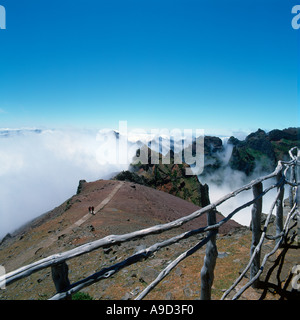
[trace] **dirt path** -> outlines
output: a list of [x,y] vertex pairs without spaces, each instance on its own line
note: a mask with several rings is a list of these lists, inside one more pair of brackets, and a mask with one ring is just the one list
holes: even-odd
[[[50,246],[60,237],[69,233],[75,228],[80,226],[93,216],[90,212],[74,223],[58,233],[46,239],[46,241],[42,243],[41,249],[42,248],[44,249]],[[124,182],[121,182],[116,185],[112,191],[94,210],[95,214],[99,213],[111,200],[122,186],[123,186]]]
[[[111,200],[121,187],[122,187],[123,183],[124,182],[119,182],[121,183],[117,184],[110,194],[94,209],[94,214],[96,214],[104,208]],[[92,215],[89,213],[87,214],[77,221],[72,225],[67,228],[68,229],[73,228],[76,226],[78,227],[88,220]],[[66,233],[64,231],[64,230],[62,232]]]

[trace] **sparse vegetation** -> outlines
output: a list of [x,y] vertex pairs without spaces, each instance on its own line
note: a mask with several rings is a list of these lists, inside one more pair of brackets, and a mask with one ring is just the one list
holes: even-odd
[[93,300],[93,298],[87,293],[82,292],[78,292],[72,295],[72,300]]

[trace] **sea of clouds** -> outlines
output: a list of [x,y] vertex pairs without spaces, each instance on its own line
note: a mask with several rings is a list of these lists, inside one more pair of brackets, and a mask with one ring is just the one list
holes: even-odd
[[[88,181],[111,178],[115,173],[128,169],[128,164],[119,164],[111,158],[116,156],[113,152],[116,139],[113,131],[45,130],[23,129],[19,130],[1,129],[0,135],[0,239],[8,233],[20,227],[25,223],[54,208],[76,193],[79,180],[84,179]],[[129,152],[134,152],[131,143],[128,156],[134,156]]]
[[[232,192],[249,183],[256,178],[264,176],[270,173],[262,169],[262,165],[257,161],[253,172],[247,176],[243,171],[234,170],[228,165],[233,149],[233,145],[227,143],[228,137],[222,138],[222,140],[224,149],[214,155],[220,160],[221,166],[219,169],[215,170],[213,174],[198,177],[201,183],[208,183],[210,200],[213,203],[225,195]],[[243,192],[223,203],[216,209],[225,216],[229,215],[236,208],[252,200],[253,196],[252,189]],[[251,220],[251,206],[241,210],[232,218],[242,225],[250,226]],[[269,213],[272,204],[277,192],[276,187],[267,193],[263,198],[263,213]],[[270,179],[263,182],[263,190],[277,183],[275,179]]]
[[[140,134],[127,140],[128,146],[127,163],[121,164],[116,160],[117,155],[116,134],[113,130],[48,130],[26,129],[0,129],[0,239],[8,233],[15,230],[24,224],[59,205],[76,193],[79,180],[84,179],[88,181],[94,181],[100,179],[108,179],[123,170],[127,170],[132,159],[140,145],[137,141],[142,139]],[[253,175],[249,177],[241,172],[230,169],[227,165],[232,151],[232,146],[226,143],[226,139],[222,139],[225,147],[218,155],[223,163],[222,168],[204,179],[200,176],[201,183],[208,183],[210,192],[210,200],[213,202],[228,193],[238,188],[263,173],[259,168],[259,163]],[[252,199],[251,190],[225,203],[218,208],[225,216],[241,203]],[[243,225],[250,225],[250,207],[237,214],[234,219]],[[268,207],[274,194],[268,195],[264,204],[264,211],[268,212]],[[158,149],[157,141],[152,145]],[[147,138],[142,142],[147,143]]]

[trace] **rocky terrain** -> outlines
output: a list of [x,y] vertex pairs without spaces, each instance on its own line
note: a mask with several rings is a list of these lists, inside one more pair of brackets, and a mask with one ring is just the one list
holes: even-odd
[[[65,251],[111,234],[122,234],[173,220],[200,208],[192,203],[158,190],[130,182],[122,182],[110,180],[100,180],[90,183],[80,182],[79,192],[60,206],[36,219],[4,240],[0,246],[0,262],[5,267],[7,272],[53,254]],[[204,236],[198,235],[163,249],[144,261],[125,268],[111,278],[95,284],[82,291],[94,299],[132,299],[148,285],[169,262],[199,241]],[[218,256],[212,298],[219,299],[249,260],[251,233],[247,227],[243,227],[234,221],[230,221],[218,231]],[[154,235],[119,245],[101,249],[68,261],[70,282],[75,282],[105,267],[120,261],[137,251],[150,245],[186,230],[206,225],[206,217],[203,216],[179,228],[160,235]],[[205,253],[204,247],[195,254],[185,260],[148,295],[146,299],[198,299],[200,294],[200,273]],[[49,268],[9,285],[5,290],[0,290],[0,299],[47,299],[56,293]],[[278,276],[275,276],[275,285],[259,290],[249,289],[242,299],[257,299],[263,296],[268,299],[278,299]],[[298,257],[295,250],[289,250],[289,254],[284,251],[284,256],[292,260],[285,268],[284,278],[279,285],[281,289],[285,282],[290,277],[292,264]],[[88,213],[89,205],[100,209],[94,215]],[[291,295],[289,286],[283,292]],[[216,220],[223,219],[219,213]],[[267,245],[271,246],[273,242],[269,241]],[[282,255],[276,259],[282,259]]]
[[[209,198],[209,189],[207,184],[201,184],[196,175],[186,175],[186,168],[190,167],[186,163],[178,164],[174,164],[174,152],[171,151],[170,157],[170,164],[162,164],[161,160],[159,164],[151,164],[151,151],[148,147],[145,152],[147,153],[148,160],[148,164],[142,164],[139,162],[136,164],[131,164],[129,170],[121,172],[114,177],[114,179],[122,181],[130,181],[157,189],[168,193],[189,201],[201,207],[203,207],[210,203]],[[159,154],[158,157],[161,159],[163,155]]]
[[227,146],[232,147],[232,152],[228,160],[224,162],[220,154],[225,151],[226,146],[224,146],[221,139],[216,137],[205,137],[205,167],[202,175],[213,174],[215,170],[216,170],[228,165],[231,169],[241,171],[248,175],[254,172],[255,168],[259,167],[260,171],[272,172],[279,160],[289,160],[288,151],[295,146],[300,147],[300,128],[286,128],[288,129],[280,130],[276,129],[267,133],[260,129],[248,135],[244,140],[240,140],[232,136],[227,140]]
[[[15,232],[6,236],[0,243],[0,263],[8,272],[53,254],[66,251],[88,242],[113,234],[123,234],[174,220],[191,213],[209,203],[209,193],[208,186],[202,183],[194,176],[185,176],[186,164],[158,164],[152,165],[150,160],[147,165],[136,164],[131,166],[130,170],[119,173],[113,180],[100,180],[93,182],[80,181],[75,195],[56,208],[32,221]],[[205,157],[205,167],[203,175],[211,174],[227,166],[250,175],[258,164],[265,170],[273,171],[276,160],[287,158],[287,151],[291,147],[299,144],[299,128],[291,128],[283,130],[274,130],[268,133],[260,130],[247,136],[244,142],[232,137],[228,141],[233,151],[225,163],[221,155],[225,150],[222,140],[216,137],[205,137],[204,143]],[[163,249],[144,261],[125,268],[111,278],[99,282],[83,290],[92,299],[132,299],[146,287],[170,261],[197,243],[204,235],[198,235]],[[217,243],[219,255],[218,256],[212,293],[212,299],[220,299],[223,293],[231,284],[248,262],[252,235],[248,227],[244,227],[232,220],[220,228]],[[206,225],[206,217],[203,216],[178,228],[159,235],[153,235],[117,246],[101,249],[68,261],[70,282],[75,282],[103,268],[118,262],[141,249],[187,230],[198,228]],[[261,278],[261,289],[248,289],[241,299],[292,299],[299,298],[299,292],[292,289],[293,267],[300,263],[295,238],[291,235],[285,246],[270,259]],[[182,262],[148,295],[146,299],[200,299],[200,273],[205,253],[204,247]],[[5,290],[0,290],[0,299],[48,299],[56,293],[49,268],[9,285]],[[269,239],[263,247],[262,255],[270,250],[275,243]],[[95,209],[95,216],[87,211],[92,205]],[[222,220],[222,215],[218,212],[217,221]],[[285,212],[289,211],[286,205]]]
[[[35,220],[2,241],[0,248],[0,260],[7,272],[52,254],[65,251],[80,245],[106,236],[110,234],[123,234],[165,222],[171,221],[195,211],[200,207],[164,192],[134,183],[108,180],[101,180],[90,183],[80,182],[80,192],[55,209]],[[178,230],[170,231],[162,235],[151,236],[107,249],[101,249],[87,255],[69,261],[70,279],[73,282],[108,265],[119,261],[142,247],[147,246],[181,231],[206,226],[206,217],[204,216],[184,225]],[[103,298],[121,299],[129,291],[126,285],[128,281],[134,286],[142,289],[149,279],[175,255],[191,244],[190,239],[182,243],[156,254],[153,260],[146,261],[146,265],[141,263],[139,267],[132,266],[127,272],[123,270],[115,279],[123,275],[126,279],[116,281],[112,279],[112,284],[103,289],[108,280],[98,284],[87,290],[93,298]],[[0,299],[41,299],[48,298],[56,292],[51,277],[50,270],[43,270],[25,279],[12,284],[5,290],[0,291]],[[240,227],[236,222],[231,221],[219,230],[222,235],[231,232]],[[88,213],[88,206],[96,206],[104,201],[106,205],[94,215]],[[112,199],[107,198],[118,184],[122,184]],[[218,220],[223,219],[219,213]],[[198,240],[195,236],[193,242]],[[121,295],[123,285],[123,295]]]
[[[228,169],[244,173],[246,177],[250,177],[255,178],[254,175],[259,176],[271,172],[275,169],[276,165],[279,160],[289,160],[288,152],[292,147],[296,146],[300,148],[300,128],[290,128],[282,130],[275,129],[267,133],[260,129],[248,135],[244,140],[240,140],[232,136],[224,144],[221,138],[210,136],[204,136],[204,171],[198,176],[185,176],[185,169],[188,165],[186,163],[178,164],[174,164],[174,152],[171,147],[171,152],[165,156],[170,158],[170,164],[151,164],[150,149],[146,150],[148,159],[148,164],[135,163],[131,165],[128,171],[124,171],[116,175],[115,179],[123,181],[130,181],[152,187],[172,194],[194,203],[200,206],[205,206],[209,200],[209,186],[204,182],[208,180],[220,185],[223,183],[226,178]],[[194,142],[192,148],[196,148]],[[157,155],[161,159],[162,155]]]

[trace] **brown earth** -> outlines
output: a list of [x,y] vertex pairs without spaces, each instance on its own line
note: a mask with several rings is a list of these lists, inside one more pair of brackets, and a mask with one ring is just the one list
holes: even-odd
[[[113,234],[123,234],[174,220],[191,213],[200,208],[194,204],[158,190],[129,182],[101,180],[83,184],[81,192],[50,212],[45,214],[21,229],[0,245],[0,264],[4,266],[8,272],[52,254],[66,251],[85,243]],[[197,235],[161,250],[146,260],[125,268],[111,278],[99,282],[83,290],[95,299],[126,299],[133,298],[147,286],[170,261],[199,241],[204,235]],[[249,260],[251,237],[249,229],[229,220],[220,230],[217,243],[219,254],[216,267],[212,295],[212,299],[219,299]],[[183,226],[160,235],[153,235],[140,239],[98,250],[68,261],[70,283],[75,282],[105,267],[121,261],[138,250],[186,230],[197,228],[206,225],[206,217],[203,216]],[[205,253],[205,247],[182,262],[148,295],[146,299],[198,299],[200,294],[200,273]],[[0,299],[46,299],[56,294],[49,267],[10,285],[4,290],[0,290]],[[275,288],[271,285],[266,289],[257,290],[251,289],[242,298],[247,299],[256,299],[263,296],[267,299],[276,299],[281,297],[278,293],[278,276],[275,276]],[[285,267],[287,274],[286,278],[291,282],[290,275],[292,267],[298,257],[294,249],[294,259]],[[88,213],[88,206],[94,206],[98,212],[94,215]],[[291,257],[291,248],[284,253],[285,258]],[[288,284],[284,291],[292,290]],[[270,274],[268,283],[273,281]],[[217,221],[223,218],[218,214]],[[284,281],[279,284],[284,288]]]

